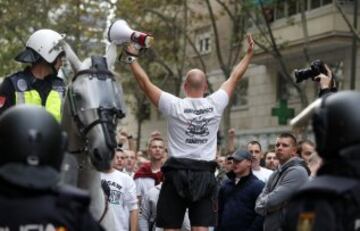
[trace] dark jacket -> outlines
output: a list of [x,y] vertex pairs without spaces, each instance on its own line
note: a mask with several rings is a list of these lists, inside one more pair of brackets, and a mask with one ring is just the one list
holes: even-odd
[[256,199],[261,192],[265,184],[257,178],[251,173],[247,176],[241,178],[239,182],[235,185],[235,176],[233,172],[229,172],[228,175],[229,179],[224,182],[219,192],[219,215],[217,231],[239,231],[262,230],[263,222],[263,217],[257,214],[254,209]]
[[341,231],[360,230],[360,225],[358,221],[360,217],[360,197],[359,193],[360,187],[360,180],[353,178],[325,175],[316,177],[303,186],[299,191],[292,199],[289,204],[282,228],[283,231],[302,230],[323,231],[321,230],[334,231]]
[[61,230],[76,231],[87,230],[102,231],[103,229],[94,219],[90,214],[89,209],[89,205],[90,199],[87,193],[79,189],[69,186],[52,189],[45,189],[41,190],[35,189],[29,189],[14,185],[0,179],[0,229],[11,230]]

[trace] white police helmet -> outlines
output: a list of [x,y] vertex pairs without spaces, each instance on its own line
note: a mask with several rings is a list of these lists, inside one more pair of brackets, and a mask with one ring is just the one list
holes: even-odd
[[33,63],[39,60],[40,57],[44,59],[47,63],[53,63],[60,54],[64,52],[63,48],[59,45],[59,41],[63,39],[65,35],[62,35],[52,30],[48,29],[40,29],[33,33],[28,40],[26,44],[26,49],[16,56],[15,60],[26,63]]

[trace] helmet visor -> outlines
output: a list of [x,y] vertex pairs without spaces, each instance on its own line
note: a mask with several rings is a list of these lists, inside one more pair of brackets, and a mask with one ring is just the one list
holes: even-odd
[[50,167],[46,166],[30,166],[22,164],[16,163],[9,163],[0,167],[0,177],[9,182],[16,185],[27,188],[38,189],[46,189],[54,187],[59,181],[60,177],[58,172],[54,169]]
[[26,48],[26,49],[19,53],[15,58],[16,61],[24,63],[33,63],[37,62],[40,58],[40,55],[30,48]]

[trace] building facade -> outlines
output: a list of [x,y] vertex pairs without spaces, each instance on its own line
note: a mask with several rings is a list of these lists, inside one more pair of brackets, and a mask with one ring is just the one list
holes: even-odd
[[[293,70],[308,67],[307,60],[304,54],[304,47],[307,51],[309,61],[320,59],[331,67],[337,78],[339,90],[351,89],[351,74],[352,62],[354,54],[356,59],[355,68],[356,76],[360,76],[360,59],[358,50],[359,46],[353,47],[353,35],[346,21],[340,12],[338,6],[351,24],[354,19],[354,1],[348,0],[343,1],[329,0],[304,0],[304,7],[305,11],[302,18],[300,1],[279,1],[270,7],[265,5],[273,35],[280,51],[287,70],[293,76]],[[257,45],[252,62],[244,77],[239,85],[239,93],[235,98],[231,111],[231,127],[235,128],[237,137],[237,147],[245,146],[249,140],[258,139],[265,149],[271,146],[275,141],[276,136],[281,132],[290,131],[291,127],[285,123],[279,123],[279,117],[275,116],[277,110],[284,109],[280,114],[287,123],[292,116],[290,109],[294,109],[294,115],[298,114],[304,106],[292,83],[283,77],[280,60]],[[210,24],[196,26],[200,29],[194,29],[196,45],[208,66],[207,75],[214,89],[218,88],[221,82],[225,80],[223,73],[220,69],[216,57],[214,42],[214,33]],[[166,124],[161,116],[154,107],[151,111],[151,119],[143,124],[143,130],[142,147],[151,131],[158,130],[164,134],[166,133]],[[310,80],[306,80],[297,85],[304,91],[309,104],[317,97],[317,88],[316,83]],[[218,18],[217,23],[219,30],[219,38],[225,40],[230,38],[226,36],[230,33],[230,19],[225,16]],[[255,25],[250,25],[247,31],[252,33],[255,39],[259,39],[261,32]],[[133,121],[130,117],[123,122],[132,130],[136,132]],[[360,78],[356,77],[355,82],[355,89],[360,89]],[[312,140],[312,131],[307,127],[304,132]],[[221,6],[216,5],[213,0],[215,11],[220,10]]]

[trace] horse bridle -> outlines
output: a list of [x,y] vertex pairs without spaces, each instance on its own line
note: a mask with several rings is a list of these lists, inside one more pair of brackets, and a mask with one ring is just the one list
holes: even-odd
[[[122,111],[121,109],[113,108],[108,109],[108,108],[101,107],[94,109],[83,110],[82,112],[85,113],[91,113],[91,111],[95,110],[97,115],[98,115],[98,118],[93,121],[89,124],[86,125],[81,119],[77,111],[77,108],[76,103],[74,99],[75,95],[72,88],[69,88],[67,97],[70,104],[70,109],[71,115],[73,118],[79,130],[79,132],[82,138],[85,138],[89,131],[96,126],[96,125],[101,124],[101,126],[112,125],[116,125],[116,122],[113,121],[114,118],[106,115],[116,115],[115,119],[120,119],[124,117],[125,115]],[[76,150],[70,152],[72,153],[79,153],[85,150],[84,146],[83,150]],[[110,141],[110,137],[106,137],[106,142]],[[104,134],[107,136],[110,134],[106,133]],[[111,145],[107,143],[109,146]]]

